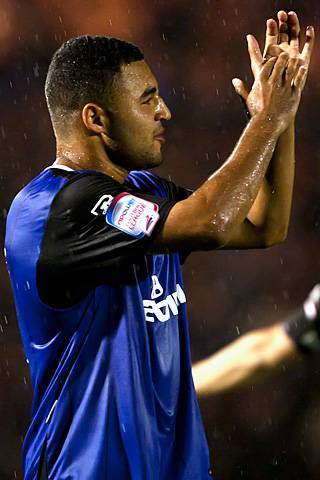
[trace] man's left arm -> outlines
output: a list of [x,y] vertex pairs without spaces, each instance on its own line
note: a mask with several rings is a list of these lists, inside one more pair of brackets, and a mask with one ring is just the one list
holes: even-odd
[[[260,246],[253,225],[263,230],[269,246],[284,241],[287,235],[291,210],[295,165],[295,134],[294,121],[285,132],[280,136],[267,172],[265,180],[249,213],[246,222],[234,234],[231,240],[224,248],[254,248]],[[306,33],[306,41],[302,52],[300,53],[299,46],[300,24],[297,16],[293,11],[287,14],[282,10],[278,13],[279,27],[273,18],[267,21],[266,39],[263,57],[257,41],[252,35],[248,35],[248,48],[253,75],[256,77],[265,59],[271,56],[278,56],[282,51],[286,51],[292,57],[296,58],[298,62],[308,69],[314,42],[314,30],[308,26]],[[243,82],[234,78],[233,83],[236,91],[246,103],[249,113],[254,114],[256,108],[255,99],[250,97]]]
[[264,228],[269,239],[268,244],[271,245],[280,243],[286,239],[288,230],[291,210],[294,180],[295,170],[295,128],[293,122],[280,137],[277,144],[273,157],[271,161],[262,187],[248,215],[248,220],[254,225],[258,227]]

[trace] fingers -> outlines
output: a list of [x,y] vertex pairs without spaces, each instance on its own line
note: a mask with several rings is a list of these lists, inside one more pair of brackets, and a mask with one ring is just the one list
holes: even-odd
[[254,77],[256,77],[260,69],[260,68],[262,61],[262,56],[259,45],[256,39],[253,35],[247,35],[248,52],[250,57],[251,67]]
[[297,72],[297,68],[299,63],[299,59],[297,58],[290,58],[288,62],[288,65],[285,72],[285,80],[291,85],[295,76]]
[[267,26],[266,31],[266,35],[264,51],[263,57],[266,58],[267,53],[271,45],[277,45],[278,41],[278,26],[275,20],[273,19],[268,19],[266,23]]
[[294,80],[294,87],[295,87],[300,90],[303,90],[304,87],[306,82],[308,69],[307,70],[306,66],[302,65],[303,66],[300,66],[297,74]]
[[282,43],[288,43],[289,39],[288,17],[288,16],[285,11],[281,10],[282,11],[279,11],[277,15],[279,24],[279,42]]
[[292,11],[291,10],[288,14],[288,23],[290,34],[290,47],[294,52],[298,54],[299,53],[300,33],[300,25],[298,17],[296,13]]
[[251,114],[249,111],[247,104],[247,99],[249,95],[249,92],[243,81],[237,78],[232,79],[232,81],[234,87],[237,94],[238,94],[247,114],[248,118],[251,118]]
[[287,53],[283,52],[278,58],[275,59],[273,58],[269,60],[275,60],[274,65],[270,72],[270,81],[279,84],[284,79],[288,86],[293,86],[302,91],[306,82],[307,77],[308,69],[305,65],[300,65],[300,62],[299,58],[289,58]]
[[271,58],[267,60],[261,69],[260,74],[260,78],[263,80],[268,80],[273,69],[278,59],[277,57],[271,57]]
[[235,79],[232,79],[232,83],[237,94],[245,101],[247,100],[249,94],[248,90],[243,81],[237,78],[233,78]]
[[283,50],[280,46],[276,44],[277,45],[270,45],[267,51],[266,52],[265,59],[267,59],[271,57],[278,57]]
[[283,52],[284,53],[281,53],[276,62],[270,76],[270,80],[275,83],[276,83],[282,80],[284,72],[287,67],[289,60],[289,56],[287,53]]
[[314,46],[315,36],[314,28],[312,26],[308,26],[306,32],[306,41],[300,57],[303,61],[306,66],[308,66],[309,65],[312,52]]

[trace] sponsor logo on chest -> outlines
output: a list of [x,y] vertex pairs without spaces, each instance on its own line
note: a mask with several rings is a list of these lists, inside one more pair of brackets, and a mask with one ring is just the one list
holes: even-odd
[[147,299],[143,300],[144,311],[145,315],[145,320],[148,322],[155,322],[156,319],[161,322],[165,322],[169,320],[172,315],[178,315],[178,308],[180,304],[186,303],[186,297],[184,292],[180,285],[176,283],[176,290],[161,300],[160,299],[163,295],[163,289],[156,275],[152,275],[152,283],[151,300]]

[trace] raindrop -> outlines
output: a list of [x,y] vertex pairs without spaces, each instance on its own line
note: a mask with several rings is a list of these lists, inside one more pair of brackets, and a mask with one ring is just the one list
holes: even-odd
[[33,68],[33,72],[36,79],[37,78],[39,77],[39,67],[38,63],[36,63]]
[[5,130],[3,125],[1,125],[1,135],[4,140],[6,137]]
[[287,300],[289,300],[289,292],[287,290],[283,290],[282,294],[284,299]]

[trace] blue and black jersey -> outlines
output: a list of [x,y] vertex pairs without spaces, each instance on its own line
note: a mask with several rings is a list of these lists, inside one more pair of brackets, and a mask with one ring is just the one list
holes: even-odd
[[24,442],[23,455],[25,480],[37,480],[39,472],[39,463],[45,451],[46,467],[49,480],[119,480],[210,479],[209,454],[192,379],[185,295],[181,273],[179,254],[152,254],[153,240],[175,202],[187,197],[188,192],[148,172],[131,172],[124,185],[101,173],[92,171],[73,171],[67,168],[48,168],[26,186],[15,198],[8,215],[5,248],[23,343],[30,369],[34,394],[32,420]]

